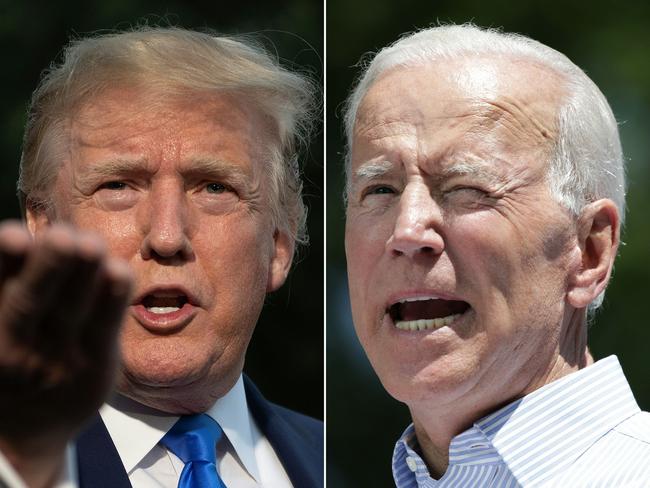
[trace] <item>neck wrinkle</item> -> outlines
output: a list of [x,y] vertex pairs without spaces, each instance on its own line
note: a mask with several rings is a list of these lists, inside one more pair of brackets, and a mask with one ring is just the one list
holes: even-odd
[[587,346],[587,323],[584,309],[571,309],[567,314],[555,358],[544,372],[537,375],[517,396],[493,404],[491,408],[482,409],[477,405],[456,404],[452,412],[432,409],[430,405],[409,406],[421,455],[426,464],[432,478],[439,479],[445,474],[449,464],[449,447],[453,438],[468,429],[473,423],[499,408],[567,375],[591,365],[594,361]]
[[425,462],[432,478],[439,479],[445,474],[449,464],[449,447],[454,437],[466,430],[472,425],[473,421],[485,415],[490,412],[475,412],[463,414],[456,410],[451,413],[428,409],[424,406],[422,410],[418,408],[409,407],[414,426],[420,454]]

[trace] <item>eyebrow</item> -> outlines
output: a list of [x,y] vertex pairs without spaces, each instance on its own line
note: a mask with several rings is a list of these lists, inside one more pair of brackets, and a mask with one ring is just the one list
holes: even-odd
[[392,170],[394,166],[392,162],[386,161],[382,161],[380,162],[375,162],[362,164],[354,173],[355,179],[360,179],[369,180],[386,175],[386,174]]
[[182,163],[180,173],[184,176],[195,177],[199,177],[207,179],[225,179],[234,184],[244,184],[251,179],[251,175],[242,169],[242,165],[231,162],[210,157],[196,157]]
[[[199,177],[207,179],[227,179],[235,184],[243,183],[249,175],[237,164],[207,156],[188,159],[182,163],[179,172],[185,177]],[[130,175],[146,176],[154,172],[145,158],[134,159],[118,157],[106,160],[93,162],[81,179],[85,181],[94,181],[98,179]]]
[[145,159],[140,158],[136,159],[118,156],[105,160],[94,161],[89,164],[79,173],[74,177],[82,186],[89,185],[93,185],[104,179],[127,175],[145,175],[152,172],[147,167],[147,163]]
[[458,163],[454,163],[444,168],[440,172],[440,177],[443,179],[450,179],[459,176],[473,176],[492,183],[499,183],[504,179],[498,175],[485,164],[480,162],[474,163],[460,162]]
[[[482,159],[465,155],[457,159],[471,159],[475,162],[455,162],[445,166],[433,175],[437,179],[443,180],[463,176],[471,176],[476,177],[493,184],[502,183],[504,178],[493,171]],[[371,162],[363,164],[354,172],[355,182],[364,181],[368,181],[385,176],[394,168],[394,164],[388,161],[381,161],[379,162]]]

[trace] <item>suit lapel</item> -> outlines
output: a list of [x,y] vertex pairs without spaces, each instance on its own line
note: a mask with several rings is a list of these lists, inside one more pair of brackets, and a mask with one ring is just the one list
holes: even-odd
[[314,488],[323,486],[322,473],[322,452],[318,452],[307,444],[304,437],[292,424],[288,422],[275,411],[273,405],[264,398],[248,377],[244,376],[244,383],[246,392],[248,407],[259,427],[271,444],[283,465],[292,483],[295,488]]
[[88,427],[82,431],[76,442],[79,479],[79,488],[132,488],[118,453],[108,432],[99,414],[97,414]]
[[[323,486],[322,471],[322,451],[317,450],[305,440],[308,434],[279,414],[274,406],[264,398],[251,381],[244,375],[244,382],[248,406],[258,426],[270,442],[283,465],[292,483],[295,488],[317,488]],[[76,445],[80,488],[132,488],[122,462],[110,436],[99,414],[93,420],[77,439]]]

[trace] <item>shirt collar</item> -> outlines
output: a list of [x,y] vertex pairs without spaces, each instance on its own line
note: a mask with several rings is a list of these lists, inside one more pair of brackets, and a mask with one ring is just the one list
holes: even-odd
[[[179,417],[166,415],[123,397],[118,397],[101,407],[100,414],[124,465],[126,472],[130,473],[159,442]],[[231,390],[217,401],[206,413],[218,422],[244,467],[252,477],[259,481],[259,470],[255,454],[251,425],[252,419],[249,414],[242,377],[241,375]]]
[[252,477],[259,482],[260,478],[259,470],[255,453],[255,445],[252,430],[252,419],[249,413],[242,375],[230,391],[216,402],[206,413],[219,423],[242,463]]
[[[640,411],[626,380],[616,356],[610,356],[592,365],[549,384],[477,421],[471,428],[451,440],[449,466],[494,463],[504,463],[520,484],[526,486],[551,477],[572,463],[602,436],[624,420]],[[396,445],[393,457],[393,472],[405,476],[404,464],[409,456],[416,479],[421,482],[423,477],[428,479],[429,475],[424,463],[416,452],[417,442],[412,424],[404,433]]]

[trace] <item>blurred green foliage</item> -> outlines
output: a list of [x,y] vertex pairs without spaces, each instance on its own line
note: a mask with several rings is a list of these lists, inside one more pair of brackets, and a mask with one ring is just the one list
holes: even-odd
[[620,123],[620,131],[627,160],[629,185],[627,222],[613,280],[602,309],[590,329],[590,346],[596,359],[612,354],[618,355],[641,407],[650,410],[649,358],[650,330],[646,322],[645,296],[650,290],[650,226],[645,213],[650,205],[650,142],[650,60],[649,5],[641,2],[622,2],[558,0],[515,2],[504,0],[434,0],[426,1],[328,0],[327,7],[327,226],[327,370],[328,484],[337,488],[366,486],[376,488],[394,486],[389,465],[394,443],[409,422],[408,411],[384,392],[355,338],[348,312],[343,244],[344,214],[340,197],[342,193],[342,150],[341,105],[358,71],[355,65],[364,53],[377,50],[394,41],[404,33],[440,22],[462,23],[471,21],[481,26],[498,27],[530,36],[564,53],[585,70],[607,96]]
[[[100,31],[126,29],[137,24],[170,25],[201,30],[207,28],[223,33],[258,33],[271,50],[277,53],[285,65],[310,74],[321,86],[323,74],[323,3],[318,0],[282,0],[274,2],[244,1],[239,2],[127,0],[96,1],[72,0],[49,2],[0,0],[0,54],[4,67],[0,83],[0,124],[0,219],[20,217],[15,192],[27,104],[41,72],[57,57],[68,40]],[[302,252],[297,266],[282,289],[269,297],[250,348],[245,369],[269,399],[317,417],[323,417],[323,262],[323,192],[322,127],[318,125],[310,151],[303,155],[306,199],[309,209],[309,230],[312,246]]]

